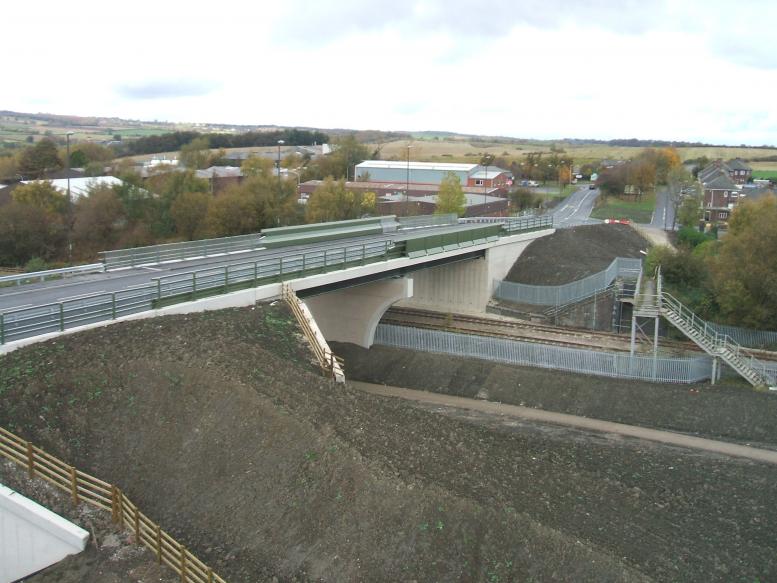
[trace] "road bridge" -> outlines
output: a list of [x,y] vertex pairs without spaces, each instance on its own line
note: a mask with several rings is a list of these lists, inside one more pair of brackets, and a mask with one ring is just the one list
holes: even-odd
[[[490,219],[445,225],[422,226],[407,230],[269,249],[256,249],[234,256],[206,257],[193,261],[162,264],[73,278],[65,284],[50,282],[10,289],[0,296],[0,351],[4,352],[35,341],[120,320],[249,305],[280,296],[282,281],[306,297],[327,338],[369,346],[378,320],[388,306],[400,300],[415,300],[419,305],[461,311],[485,311],[493,280],[502,278],[525,247],[535,238],[552,233],[552,217],[530,217],[521,219]],[[450,287],[454,290],[446,295],[440,290]],[[350,325],[351,333],[342,331]]]

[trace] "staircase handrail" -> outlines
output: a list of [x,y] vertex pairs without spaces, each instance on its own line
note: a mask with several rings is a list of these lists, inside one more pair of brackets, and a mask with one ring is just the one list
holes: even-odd
[[699,317],[676,298],[663,290],[658,298],[660,305],[666,305],[677,314],[682,321],[696,331],[708,342],[712,344],[712,350],[719,353],[725,351],[743,362],[771,384],[775,382],[765,363],[756,358],[752,352],[743,347],[727,334],[718,332],[705,320]]

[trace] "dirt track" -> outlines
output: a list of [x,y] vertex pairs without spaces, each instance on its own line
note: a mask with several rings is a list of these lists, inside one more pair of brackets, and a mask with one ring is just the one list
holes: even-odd
[[350,385],[371,394],[397,398],[429,404],[463,409],[501,416],[505,416],[543,423],[552,424],[640,439],[671,445],[773,464],[777,465],[777,451],[756,448],[680,434],[588,418],[494,402],[470,399],[442,394],[358,381],[349,381]]

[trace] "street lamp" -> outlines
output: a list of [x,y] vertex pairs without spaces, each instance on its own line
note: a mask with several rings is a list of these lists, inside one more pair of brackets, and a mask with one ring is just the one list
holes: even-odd
[[406,181],[405,204],[405,214],[408,215],[408,204],[409,186],[410,166],[409,161],[410,163],[410,150],[413,146],[409,144],[407,146],[407,160]]
[[281,146],[285,144],[284,140],[278,140],[277,143],[278,148],[277,161],[278,185],[278,208],[276,218],[276,224],[279,225],[280,217],[280,206],[282,199],[281,169]]
[[67,231],[68,263],[72,263],[72,228],[73,224],[72,213],[72,203],[70,181],[70,137],[74,132],[66,132],[66,170],[67,192],[67,222],[68,220]]

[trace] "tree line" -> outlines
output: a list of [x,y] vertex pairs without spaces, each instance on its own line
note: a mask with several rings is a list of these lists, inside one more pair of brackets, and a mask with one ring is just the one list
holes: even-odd
[[206,139],[211,148],[227,148],[275,146],[280,139],[288,145],[298,146],[327,143],[331,140],[325,132],[290,129],[264,132],[247,132],[238,134],[218,133],[202,133],[194,131],[181,131],[144,137],[117,145],[119,155],[133,155],[150,154],[180,150],[185,145],[200,137]]
[[777,197],[770,195],[760,199],[741,203],[732,212],[725,237],[718,240],[713,233],[703,233],[689,225],[679,230],[677,250],[667,247],[655,247],[649,252],[646,268],[651,272],[660,264],[666,287],[703,318],[721,323],[758,329],[777,330],[777,255]]

